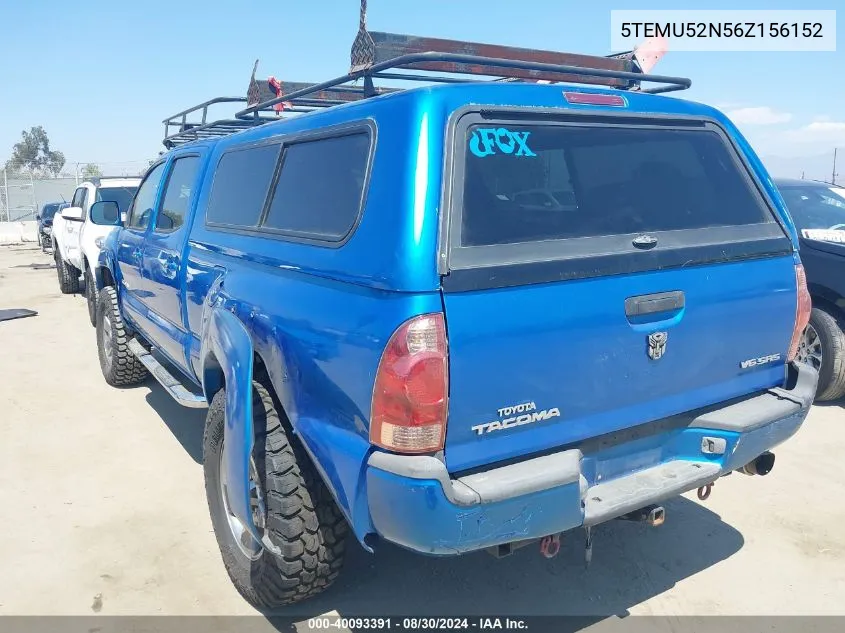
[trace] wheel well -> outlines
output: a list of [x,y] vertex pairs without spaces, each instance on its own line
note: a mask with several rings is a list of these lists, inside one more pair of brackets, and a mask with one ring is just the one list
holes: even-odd
[[[289,432],[293,433],[293,428],[281,397],[277,390],[270,373],[262,357],[256,351],[253,356],[253,378],[265,385],[273,398],[281,418],[283,424]],[[294,434],[295,441],[299,441],[299,437]]]
[[205,364],[203,368],[202,383],[206,399],[210,403],[216,393],[225,387],[225,375],[219,362],[213,353],[209,353],[205,360]]
[[114,278],[113,277],[111,271],[108,267],[101,267],[102,287],[115,286]]
[[812,303],[813,307],[823,308],[832,315],[840,319],[845,318],[845,312],[833,301],[823,295],[811,292]]
[[[219,362],[213,353],[209,353],[205,360],[205,365],[203,369],[202,382],[206,399],[210,403],[216,393],[225,387],[225,375]],[[258,353],[253,354],[253,378],[262,382],[267,387],[274,399],[286,423],[290,425],[289,419],[282,403],[271,380],[264,361]]]

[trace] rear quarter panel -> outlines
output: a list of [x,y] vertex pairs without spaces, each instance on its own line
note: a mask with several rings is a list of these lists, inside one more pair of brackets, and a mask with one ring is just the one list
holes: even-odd
[[358,227],[342,248],[292,241],[265,234],[236,232],[207,228],[204,217],[216,164],[227,147],[252,140],[306,130],[317,124],[306,116],[256,130],[219,143],[211,157],[191,229],[186,260],[185,313],[191,336],[189,359],[195,376],[204,376],[202,328],[213,306],[225,306],[248,330],[257,359],[263,365],[293,429],[306,448],[359,538],[372,531],[367,504],[360,494],[364,485],[363,472],[369,452],[368,427],[373,384],[381,354],[390,336],[401,323],[417,314],[442,311],[437,270],[437,203],[440,187],[442,122],[432,121],[433,115],[418,100],[408,100],[393,109],[375,99],[365,107],[340,108],[319,118],[321,126],[371,119],[377,138],[369,189]]

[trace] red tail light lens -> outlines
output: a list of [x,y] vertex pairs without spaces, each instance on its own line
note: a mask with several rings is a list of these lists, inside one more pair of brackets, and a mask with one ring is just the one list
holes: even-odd
[[418,316],[403,323],[392,335],[382,355],[376,377],[373,394],[370,427],[370,439],[371,443],[389,450],[404,453],[427,453],[442,449],[444,445],[448,404],[448,360],[444,315],[437,313]]
[[799,264],[795,268],[796,273],[797,295],[797,304],[795,324],[792,338],[787,356],[788,363],[793,361],[796,357],[803,332],[809,321],[812,307],[811,298],[807,286],[805,272],[803,266]]

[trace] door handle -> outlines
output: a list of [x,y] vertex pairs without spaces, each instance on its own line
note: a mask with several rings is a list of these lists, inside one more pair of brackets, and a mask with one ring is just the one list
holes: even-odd
[[672,291],[631,297],[625,299],[625,313],[627,317],[631,317],[642,316],[650,314],[679,310],[685,306],[685,296],[683,291]]

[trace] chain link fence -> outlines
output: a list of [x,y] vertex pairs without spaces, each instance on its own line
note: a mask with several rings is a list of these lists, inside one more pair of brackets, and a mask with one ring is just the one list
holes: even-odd
[[64,173],[55,178],[40,177],[29,174],[9,171],[0,167],[0,222],[15,222],[35,220],[37,214],[46,203],[70,201],[77,186],[87,178],[92,172],[104,176],[134,176],[143,175],[150,163],[149,159],[114,163],[92,163],[74,162],[66,164],[66,168],[70,173]]
[[0,170],[0,221],[11,222],[34,220],[40,208],[46,203],[67,201],[71,199],[78,182],[75,177],[64,177],[44,179],[22,174],[10,173],[5,170]]

